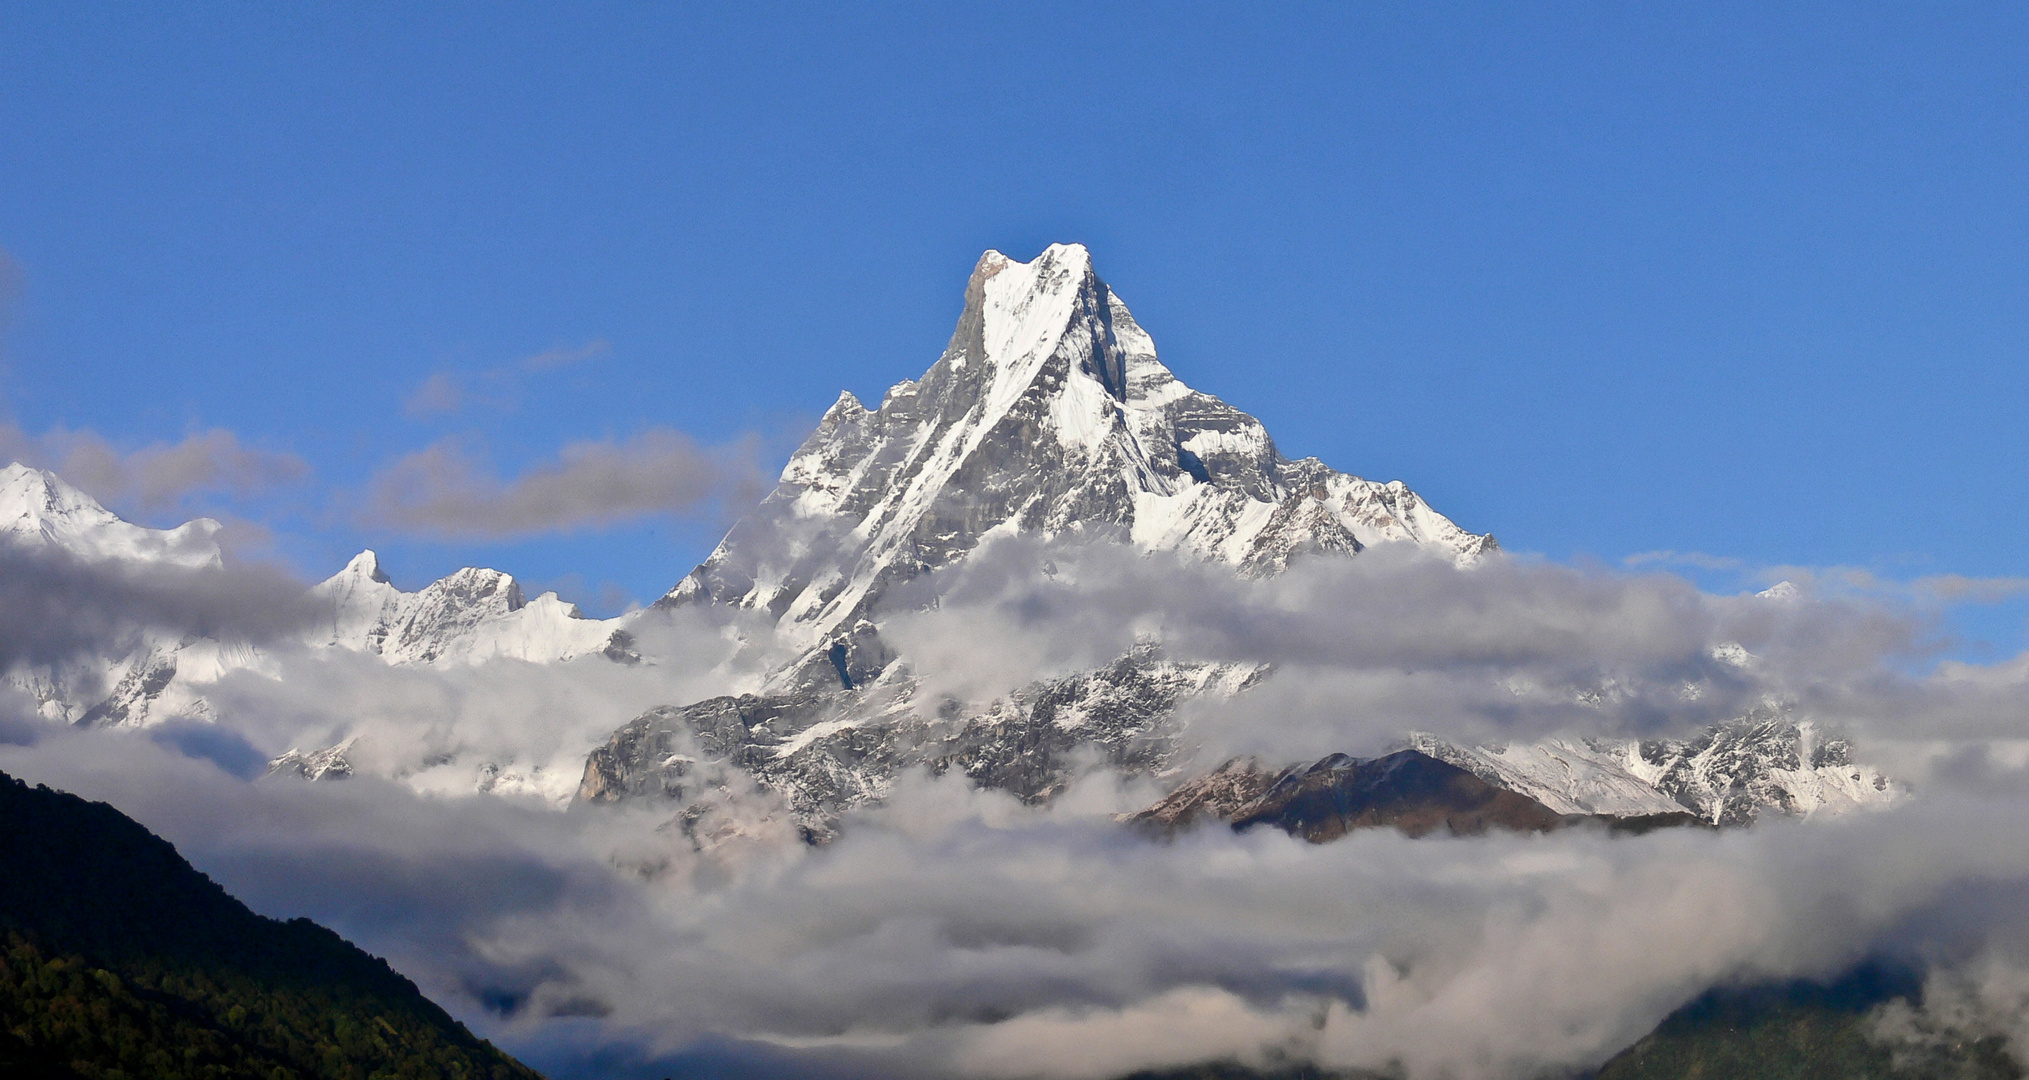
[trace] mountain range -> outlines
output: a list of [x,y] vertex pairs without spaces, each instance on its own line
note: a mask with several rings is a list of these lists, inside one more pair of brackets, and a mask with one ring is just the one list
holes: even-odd
[[[553,803],[661,802],[701,845],[755,814],[784,818],[811,841],[833,836],[844,812],[883,798],[904,771],[956,772],[1030,802],[1047,801],[1093,764],[1160,779],[1200,817],[1248,820],[1246,800],[1204,794],[1212,788],[1261,796],[1294,775],[1353,776],[1346,764],[1234,762],[1194,777],[1176,715],[1187,701],[1242,694],[1275,674],[1264,666],[1171,658],[1154,638],[1093,669],[1041,679],[980,701],[947,696],[882,634],[890,619],[937,605],[936,583],[1006,540],[1109,542],[1223,564],[1246,576],[1273,577],[1300,559],[1354,557],[1379,544],[1415,545],[1466,566],[1500,555],[1493,537],[1463,530],[1398,481],[1375,482],[1283,454],[1257,419],[1179,381],[1080,245],[1054,245],[1026,264],[988,251],[968,280],[958,324],[942,355],[920,378],[895,384],[873,408],[843,393],[788,462],[775,489],[653,607],[613,619],[589,619],[550,592],[529,601],[509,574],[468,567],[411,593],[392,585],[369,550],[308,591],[312,616],[288,640],[254,643],[136,628],[107,651],[7,674],[49,720],[95,726],[144,726],[176,718],[217,719],[205,688],[230,671],[267,671],[277,649],[346,650],[398,666],[455,667],[500,661],[638,664],[637,621],[696,606],[758,618],[786,656],[742,694],[667,704],[617,724],[609,738],[587,746],[575,791],[550,783]],[[1527,802],[1529,820],[1592,816],[1746,824],[1765,811],[1811,816],[1894,802],[1901,789],[1774,702],[1686,741],[1562,739],[1526,745],[1464,746],[1405,730],[1400,751]],[[15,464],[0,472],[0,536],[88,561],[193,568],[219,565],[218,524],[204,518],[167,531],[130,525],[52,474]],[[344,777],[355,770],[352,736],[332,744],[282,748],[271,767],[310,778]],[[501,762],[470,761],[472,791],[494,789]]]

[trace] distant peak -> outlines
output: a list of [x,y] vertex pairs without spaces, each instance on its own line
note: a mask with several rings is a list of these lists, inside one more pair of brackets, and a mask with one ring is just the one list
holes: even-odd
[[377,583],[388,583],[389,579],[380,566],[377,554],[368,548],[352,558],[345,567],[343,573],[348,575],[365,577]]
[[1783,601],[1791,601],[1800,599],[1803,593],[1792,581],[1784,580],[1756,594],[1760,598]]
[[518,610],[526,604],[519,584],[510,574],[491,568],[468,567],[455,571],[427,588],[463,597],[468,601],[482,599],[496,595],[500,596],[506,611]]
[[90,496],[65,481],[54,473],[15,461],[0,471],[0,496],[14,500],[26,499],[34,504],[30,509],[41,511],[87,510],[104,513],[104,508]]

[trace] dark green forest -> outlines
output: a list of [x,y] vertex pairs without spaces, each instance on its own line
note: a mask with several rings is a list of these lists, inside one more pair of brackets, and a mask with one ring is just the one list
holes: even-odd
[[89,1080],[410,1080],[539,1080],[538,1075],[469,1032],[388,965],[305,918],[281,922],[257,915],[187,863],[171,845],[111,807],[0,775],[0,1076]]

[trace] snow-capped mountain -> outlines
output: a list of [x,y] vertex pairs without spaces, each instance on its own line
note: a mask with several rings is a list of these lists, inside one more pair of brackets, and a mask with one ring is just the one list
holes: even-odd
[[328,614],[305,632],[306,643],[378,654],[391,663],[477,662],[502,657],[541,663],[565,660],[600,653],[617,660],[631,659],[622,619],[592,620],[550,591],[527,603],[516,580],[495,569],[464,568],[413,593],[397,590],[381,570],[376,554],[369,549],[354,557],[343,570],[310,590]]
[[1186,780],[1128,821],[1168,832],[1213,819],[1241,828],[1268,823],[1314,840],[1328,840],[1357,827],[1394,826],[1416,834],[1442,825],[1458,833],[1490,826],[1534,831],[1594,819],[1651,826],[1699,821],[1712,826],[1743,826],[1770,812],[1810,818],[1893,805],[1905,791],[1872,767],[1854,764],[1844,741],[1823,739],[1810,721],[1795,721],[1779,710],[1761,709],[1688,740],[1554,739],[1532,744],[1462,746],[1418,732],[1406,748],[1372,761],[1336,754],[1317,762],[1272,768],[1253,758],[1238,758]]
[[1465,532],[1398,481],[1379,483],[1337,471],[1312,458],[1286,459],[1258,419],[1182,383],[1158,360],[1153,342],[1077,245],[1054,245],[1026,264],[989,250],[970,276],[958,325],[944,353],[921,378],[894,385],[873,410],[843,393],[791,459],[774,491],[661,604],[717,603],[767,612],[802,660],[783,669],[764,694],[655,710],[626,726],[589,759],[579,798],[596,802],[646,797],[694,800],[714,773],[705,763],[729,763],[784,802],[805,831],[822,836],[837,812],[879,797],[903,768],[958,769],[985,785],[1040,800],[1060,788],[1085,757],[1136,770],[1166,767],[1176,750],[1171,721],[1178,704],[1201,693],[1231,694],[1261,674],[1255,667],[1166,661],[1158,648],[1141,648],[1100,670],[1038,681],[990,702],[924,701],[921,683],[879,635],[899,585],[963,561],[996,536],[1076,537],[1129,543],[1144,551],[1180,551],[1265,576],[1306,555],[1349,556],[1378,543],[1415,543],[1467,562],[1497,549],[1492,537]]
[[[1439,515],[1400,482],[1376,483],[1280,454],[1260,421],[1176,379],[1081,246],[1054,246],[1028,264],[988,251],[971,275],[957,327],[944,353],[920,379],[894,385],[874,410],[843,393],[787,465],[776,488],[661,604],[716,603],[766,612],[801,656],[757,694],[656,709],[625,725],[588,758],[579,801],[669,800],[694,837],[721,829],[727,792],[749,791],[771,800],[809,837],[828,836],[840,812],[883,797],[901,770],[956,771],[1030,801],[1046,799],[1093,762],[1132,772],[1173,774],[1182,762],[1175,711],[1194,696],[1234,694],[1273,674],[1256,667],[1169,661],[1154,642],[1099,670],[1040,680],[989,701],[930,700],[922,679],[881,638],[881,623],[901,605],[934,602],[919,590],[900,601],[896,586],[964,561],[997,536],[1080,537],[1193,554],[1256,575],[1277,574],[1302,555],[1351,556],[1378,542],[1418,543],[1470,564],[1496,546]],[[1897,789],[1804,725],[1752,716],[1685,743],[1548,742],[1535,746],[1458,747],[1422,736],[1380,773],[1340,754],[1317,766],[1227,768],[1185,782],[1177,797],[1225,817],[1282,782],[1296,800],[1345,796],[1347,789],[1427,774],[1498,801],[1500,818],[1748,821],[1765,808],[1806,815],[1892,801]]]
[[[1027,264],[988,251],[971,275],[957,328],[943,354],[920,379],[895,385],[872,410],[845,393],[785,467],[777,486],[659,606],[722,605],[768,622],[792,659],[758,681],[760,692],[655,708],[624,725],[582,759],[608,717],[537,753],[493,746],[472,760],[438,751],[404,764],[342,726],[275,758],[274,769],[316,779],[367,768],[432,774],[433,790],[527,790],[556,802],[664,801],[699,844],[767,822],[821,840],[850,809],[885,798],[903,771],[955,772],[1028,801],[1049,800],[1086,769],[1105,768],[1182,782],[1165,805],[1184,815],[1302,817],[1316,800],[1367,799],[1342,825],[1385,823],[1410,811],[1373,802],[1413,779],[1444,797],[1412,811],[1459,829],[1473,822],[1694,816],[1716,824],[1744,824],[1765,810],[1810,816],[1894,801],[1901,790],[1813,728],[1777,713],[1751,715],[1685,742],[1565,741],[1469,748],[1418,735],[1384,767],[1339,755],[1310,766],[1230,765],[1192,779],[1177,712],[1192,699],[1238,695],[1274,673],[1260,666],[1171,659],[1153,638],[1098,669],[1050,674],[985,700],[955,700],[881,637],[887,618],[938,602],[920,580],[966,562],[1002,536],[1118,542],[1146,552],[1174,551],[1265,577],[1304,557],[1345,558],[1382,543],[1418,544],[1468,566],[1497,549],[1491,537],[1463,531],[1398,481],[1379,483],[1282,455],[1258,420],[1177,380],[1081,247],[1055,245]],[[349,650],[396,665],[441,668],[499,661],[636,661],[629,619],[590,620],[548,592],[530,602],[509,574],[469,567],[411,593],[395,588],[370,550],[309,590],[314,614],[295,636],[253,644],[137,631],[106,655],[6,675],[56,721],[135,726],[179,716],[212,717],[204,690],[228,672],[262,668],[283,650]],[[53,475],[16,465],[0,472],[0,538],[99,559],[187,570],[221,566],[214,521],[155,531],[126,523]]]
[[1423,734],[1410,738],[1413,749],[1468,770],[1492,783],[1529,796],[1562,813],[1632,816],[1686,810],[1715,825],[1746,825],[1766,810],[1811,818],[1892,804],[1904,796],[1903,789],[1871,766],[1855,763],[1844,740],[1824,738],[1812,721],[1791,719],[1783,710],[1763,708],[1687,740],[1554,740],[1524,745],[1461,747]]
[[786,466],[776,489],[662,603],[714,602],[768,611],[788,640],[821,654],[802,673],[858,681],[883,667],[877,637],[852,631],[862,622],[879,623],[882,599],[895,585],[962,560],[995,535],[1118,537],[1147,550],[1185,550],[1257,573],[1274,573],[1307,552],[1351,554],[1376,543],[1412,541],[1468,560],[1496,547],[1493,539],[1462,530],[1399,482],[1374,482],[1334,470],[1313,458],[1285,459],[1259,420],[1179,381],[1157,358],[1153,341],[1095,271],[1085,247],[1055,244],[1029,263],[988,251],[967,283],[962,314],[945,352],[920,379],[895,384],[873,410],[844,392]]
[[[6,684],[31,696],[39,712],[48,720],[117,725],[146,715],[150,704],[167,697],[185,711],[202,714],[201,702],[172,688],[180,669],[212,675],[247,661],[249,650],[241,643],[185,641],[150,627],[134,626],[120,632],[103,655],[80,655],[53,663],[17,668],[4,674]],[[219,566],[223,555],[216,540],[219,522],[199,518],[169,531],[150,529],[126,522],[52,473],[15,463],[0,469],[0,542],[32,550],[60,552],[87,564],[116,564],[124,569],[153,566],[190,570]]]
[[[136,726],[176,717],[214,718],[202,688],[231,671],[259,668],[274,649],[337,647],[372,653],[396,664],[478,663],[498,656],[545,663],[598,653],[617,660],[633,660],[622,620],[589,620],[549,592],[527,603],[513,578],[496,570],[466,568],[411,594],[395,588],[381,572],[373,551],[356,556],[343,570],[310,590],[321,616],[292,640],[252,642],[176,636],[145,626],[133,627],[103,654],[11,671],[4,678],[33,697],[42,715],[51,720],[100,726]],[[202,518],[165,531],[125,522],[86,494],[48,471],[13,463],[0,471],[0,542],[62,552],[84,562],[190,571],[221,566],[217,521]]]
[[0,538],[13,543],[61,550],[87,562],[116,561],[195,568],[219,565],[222,556],[215,536],[222,526],[210,518],[196,519],[169,531],[136,526],[117,517],[89,496],[49,472],[14,463],[0,469]]

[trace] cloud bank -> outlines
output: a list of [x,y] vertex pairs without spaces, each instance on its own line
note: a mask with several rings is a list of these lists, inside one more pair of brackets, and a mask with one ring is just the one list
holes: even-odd
[[189,568],[110,561],[83,561],[62,551],[0,543],[0,670],[57,662],[85,654],[117,654],[138,631],[160,631],[172,637],[201,637],[256,642],[279,638],[307,624],[316,614],[302,583],[275,569],[259,566]]
[[[940,608],[888,621],[895,642],[923,669],[955,670],[950,693],[994,693],[1006,680],[1088,665],[1156,633],[1177,656],[1272,664],[1261,687],[1189,718],[1207,756],[1246,749],[1289,760],[1336,750],[1367,751],[1415,726],[1493,737],[1682,732],[1774,695],[1852,731],[1915,789],[1898,809],[1815,821],[1766,820],[1748,830],[1409,839],[1379,830],[1314,847],[1273,831],[1201,829],[1158,844],[1120,827],[1111,815],[1147,804],[1157,786],[1096,771],[1044,808],[972,788],[959,777],[904,776],[888,803],[853,815],[836,843],[817,849],[759,829],[751,843],[701,851],[660,806],[550,808],[537,798],[463,795],[485,755],[530,746],[521,763],[566,769],[629,709],[739,688],[759,625],[672,621],[642,667],[590,664],[394,670],[364,656],[290,657],[279,681],[253,671],[219,686],[221,724],[264,752],[281,741],[360,734],[399,761],[451,756],[467,771],[442,782],[250,780],[231,755],[191,740],[66,731],[0,750],[0,770],[112,801],[167,837],[260,911],[318,918],[389,959],[455,1012],[562,1077],[599,1075],[616,1055],[651,1076],[675,1075],[705,1051],[803,1076],[1097,1077],[1218,1058],[1400,1069],[1410,1077],[1504,1080],[1596,1064],[1712,984],[1832,976],[1871,956],[1892,956],[1927,968],[1937,993],[1881,1020],[1885,1038],[1974,1029],[2022,1038],[2029,971],[2029,749],[2029,659],[1911,673],[1929,634],[1923,613],[1885,600],[1710,596],[1673,577],[1497,560],[1468,571],[1386,547],[1265,580],[1115,549],[1009,544],[939,583]],[[765,820],[766,792],[737,793]]]

